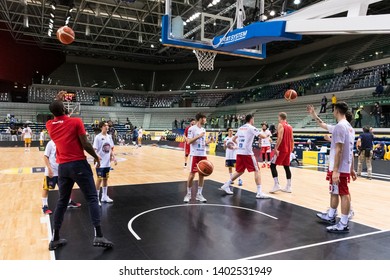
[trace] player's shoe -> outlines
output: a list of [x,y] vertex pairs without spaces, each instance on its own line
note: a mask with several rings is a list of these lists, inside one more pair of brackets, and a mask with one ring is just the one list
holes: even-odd
[[207,201],[207,200],[203,195],[198,193],[196,196],[196,200],[200,202],[206,203]]
[[329,226],[326,228],[328,232],[335,233],[348,233],[349,231],[348,223],[347,226],[340,221],[338,223],[332,226]]
[[271,193],[275,193],[282,190],[281,189],[279,185],[280,184],[274,184],[274,185],[271,191],[269,192]]
[[67,240],[65,239],[58,239],[60,240],[50,241],[49,245],[49,249],[50,251],[55,250],[58,248],[63,246],[67,244]]
[[101,198],[101,202],[109,203],[113,203],[113,200],[108,196],[103,197]]
[[52,212],[48,207],[47,205],[46,205],[42,207],[43,214],[47,214],[48,215],[52,214]]
[[268,196],[261,192],[258,192],[256,195],[256,199],[269,199],[272,198]]
[[261,168],[265,168],[266,166],[266,164],[264,162],[261,167]]
[[68,203],[68,208],[77,208],[81,207],[81,203],[75,202],[72,200]]
[[233,193],[230,188],[229,182],[227,182],[220,188],[224,191],[225,191],[226,194],[232,195]]
[[268,170],[270,168],[270,164],[268,162],[267,166]]
[[104,237],[94,237],[93,244],[94,247],[98,247],[111,248],[114,246],[113,242],[110,241]]
[[333,217],[329,217],[328,213],[329,213],[329,210],[326,211],[328,212],[323,213],[317,213],[316,216],[321,220],[324,222],[328,223],[329,224],[334,224],[336,223],[337,211],[335,213]]
[[238,186],[242,186],[243,184],[243,182],[241,178],[238,180]]
[[291,193],[292,193],[291,186],[286,186],[285,188],[281,189],[282,192]]
[[184,198],[183,202],[188,203],[191,199],[191,194],[189,193],[188,192]]

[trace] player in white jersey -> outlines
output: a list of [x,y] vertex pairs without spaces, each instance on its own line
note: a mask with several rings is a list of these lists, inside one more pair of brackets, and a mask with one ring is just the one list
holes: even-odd
[[254,172],[254,177],[257,188],[256,198],[263,199],[270,198],[261,191],[261,181],[260,170],[256,159],[254,155],[252,146],[255,135],[256,136],[263,138],[260,134],[260,132],[257,128],[253,126],[254,122],[254,117],[250,114],[245,117],[246,124],[240,127],[235,135],[232,140],[238,145],[237,151],[236,164],[236,171],[230,180],[224,183],[224,184],[221,188],[228,194],[232,194],[234,193],[230,190],[230,186],[234,180],[241,176],[247,169],[249,173],[250,172]]
[[187,182],[187,193],[184,198],[184,202],[188,203],[193,195],[191,195],[193,182],[196,172],[199,176],[198,185],[198,189],[195,200],[202,202],[207,202],[202,193],[204,181],[204,176],[199,172],[198,172],[197,165],[201,160],[207,159],[206,152],[206,144],[208,144],[208,141],[206,141],[206,132],[203,127],[206,122],[206,116],[202,113],[198,113],[195,118],[197,120],[196,124],[190,127],[188,131],[188,135],[186,140],[190,147],[190,161],[189,168],[190,166],[190,171]]
[[[354,130],[346,118],[346,115],[348,111],[348,105],[344,102],[338,102],[335,105],[333,114],[338,123],[334,126],[324,124],[320,118],[315,113],[313,106],[308,106],[308,112],[314,117],[321,127],[326,129],[332,133],[331,142],[331,148],[329,158],[329,170],[326,178],[329,180],[329,186],[331,198],[330,203],[330,209],[325,213],[318,213],[317,217],[323,221],[334,225],[327,227],[328,232],[341,233],[349,232],[348,222],[349,220],[351,206],[350,201],[350,195],[348,185],[351,176],[353,180],[356,180],[356,174],[354,168],[353,159],[354,134],[355,134]],[[341,217],[338,223],[336,224],[337,209],[339,202],[339,196],[341,200]]]
[[[270,168],[270,164],[271,144],[271,138],[272,134],[268,128],[268,126],[266,123],[262,123],[262,130],[260,133],[264,138],[259,139],[259,143],[261,148],[261,152],[263,163],[262,167],[265,168],[266,166],[269,168]],[[267,156],[267,161],[266,159]]]
[[[231,179],[233,175],[232,169],[236,166],[236,151],[238,147],[237,147],[236,143],[232,140],[233,138],[233,130],[230,126],[227,130],[228,134],[225,138],[223,144],[224,142],[225,156],[225,166],[228,167],[229,174]],[[242,181],[240,177],[237,185],[242,186]],[[232,184],[234,183],[233,181]]]
[[43,146],[45,137],[45,131],[43,128],[40,133],[39,142],[40,140],[40,146]]
[[140,148],[142,144],[143,130],[141,126],[138,130],[138,145]]
[[110,174],[111,161],[115,161],[114,162],[116,166],[117,162],[113,151],[114,149],[114,144],[111,136],[107,133],[109,126],[107,122],[103,121],[99,122],[99,127],[102,132],[95,136],[93,147],[100,158],[100,166],[96,170],[97,177],[96,184],[97,193],[99,198],[100,187],[102,184],[102,193],[101,198],[99,201],[99,205],[101,205],[101,202],[111,203],[114,201],[107,195],[109,172]]
[[[50,140],[47,144],[45,149],[43,158],[46,166],[45,169],[45,174],[42,193],[42,210],[44,214],[52,214],[52,212],[48,206],[48,194],[49,190],[54,189],[58,182],[58,164],[56,161],[56,146],[54,141]],[[72,200],[71,198],[68,205],[69,208],[77,208],[81,206],[81,204]]]
[[32,131],[28,124],[25,124],[23,129],[22,132],[22,138],[24,139],[25,145],[25,151],[30,151],[32,136]]

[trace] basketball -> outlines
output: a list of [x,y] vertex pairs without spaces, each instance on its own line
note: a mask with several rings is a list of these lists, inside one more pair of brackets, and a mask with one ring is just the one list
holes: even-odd
[[63,26],[58,29],[56,35],[57,35],[57,39],[63,44],[67,45],[72,43],[75,39],[75,34],[73,30],[69,27],[67,26]]
[[212,163],[208,160],[201,160],[197,165],[198,171],[205,176],[208,176],[212,174],[214,167]]
[[291,89],[290,89],[286,91],[284,97],[287,101],[289,101],[293,100],[297,98],[297,92],[295,90]]

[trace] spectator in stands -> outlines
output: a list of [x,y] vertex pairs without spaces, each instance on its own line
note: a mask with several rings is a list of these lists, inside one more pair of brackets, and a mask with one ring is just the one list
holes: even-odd
[[178,129],[178,121],[175,117],[174,124],[174,128],[177,129]]
[[376,160],[378,159],[379,160],[383,159],[385,152],[384,145],[386,145],[382,142],[376,145],[374,150],[373,151],[373,159]]
[[380,107],[378,102],[375,102],[375,105],[373,109],[370,113],[370,114],[374,116],[375,120],[375,127],[380,127],[380,120],[382,112],[382,111],[381,107]]
[[321,108],[319,113],[326,113],[326,108],[328,101],[326,96],[324,95],[321,101]]
[[374,98],[376,96],[379,97],[383,94],[384,90],[384,88],[381,82],[379,82],[379,83],[376,87],[375,91],[372,94]]
[[114,144],[116,144],[117,136],[117,132],[112,121],[110,120],[107,122],[109,127],[107,133],[107,134],[111,135],[112,141],[113,139]]
[[357,127],[361,128],[362,127],[362,123],[361,122],[363,117],[362,113],[363,109],[363,105],[359,105],[361,106],[356,110],[355,115],[355,123],[354,127],[357,128]]
[[139,147],[137,146],[138,136],[138,131],[137,126],[135,126],[132,132],[132,139],[133,145]]
[[318,151],[318,148],[315,144],[315,143],[310,140],[312,139],[308,139],[307,142],[307,150],[310,151]]
[[332,112],[334,112],[334,107],[337,102],[337,96],[336,98],[335,94],[332,94],[331,102],[332,104]]
[[383,85],[387,85],[387,72],[385,69],[381,71],[381,82]]

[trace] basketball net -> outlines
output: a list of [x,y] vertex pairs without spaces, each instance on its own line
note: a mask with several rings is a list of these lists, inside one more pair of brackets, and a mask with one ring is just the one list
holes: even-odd
[[196,50],[195,48],[194,52],[197,58],[198,62],[198,67],[199,71],[213,71],[214,69],[214,61],[217,54],[216,52],[207,51],[203,50]]
[[79,115],[80,113],[80,103],[68,102],[64,102],[64,105],[65,107],[68,111],[69,112],[69,116],[74,115]]

